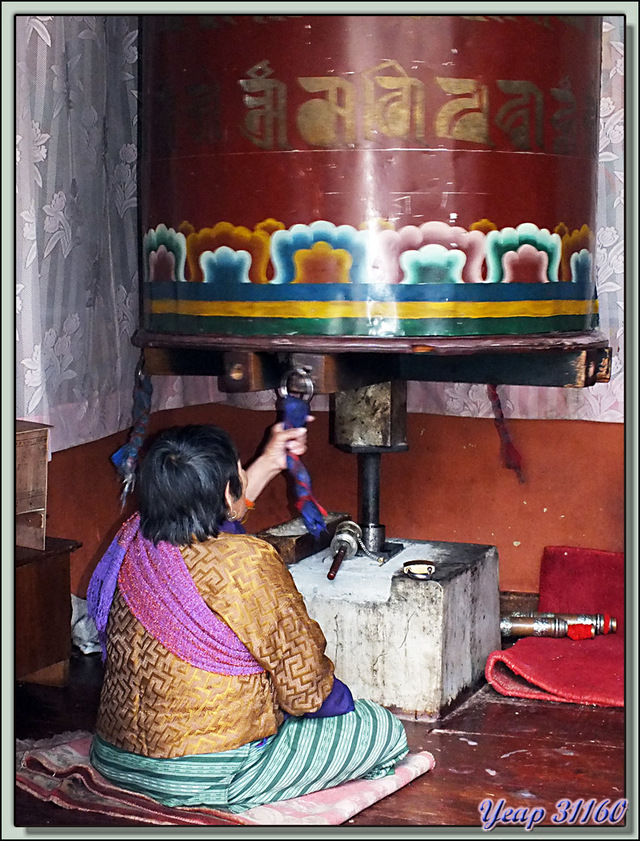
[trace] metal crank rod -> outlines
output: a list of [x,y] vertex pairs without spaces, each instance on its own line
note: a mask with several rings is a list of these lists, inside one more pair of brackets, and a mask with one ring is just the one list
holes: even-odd
[[332,564],[328,573],[326,577],[330,580],[334,579],[346,555],[347,550],[347,546],[343,545],[337,552],[334,557]]

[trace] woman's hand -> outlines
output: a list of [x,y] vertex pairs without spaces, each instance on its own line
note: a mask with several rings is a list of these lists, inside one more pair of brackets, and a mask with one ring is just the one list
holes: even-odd
[[[306,426],[285,429],[283,423],[277,423],[271,427],[270,436],[260,457],[272,463],[275,472],[279,472],[286,467],[286,458],[289,453],[294,455],[301,456],[307,451],[307,430]],[[313,420],[312,416],[308,416],[306,421]]]
[[[307,427],[285,428],[282,422],[272,425],[267,442],[261,453],[246,470],[248,479],[246,497],[253,502],[268,483],[286,467],[288,454],[302,456],[307,450]],[[306,421],[310,422],[314,420],[313,416],[307,416]]]

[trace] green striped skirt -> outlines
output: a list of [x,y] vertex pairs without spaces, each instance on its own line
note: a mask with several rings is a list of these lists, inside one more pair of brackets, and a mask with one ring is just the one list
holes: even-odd
[[166,759],[145,757],[114,747],[96,735],[91,746],[91,763],[103,776],[122,788],[142,793],[168,806],[207,806],[237,813],[259,805],[292,798],[338,785],[348,780],[360,778],[372,779],[392,773],[395,766],[408,752],[405,730],[400,720],[382,707],[367,700],[355,700],[355,710],[340,716],[324,718],[289,717],[282,725],[277,734],[229,751]]

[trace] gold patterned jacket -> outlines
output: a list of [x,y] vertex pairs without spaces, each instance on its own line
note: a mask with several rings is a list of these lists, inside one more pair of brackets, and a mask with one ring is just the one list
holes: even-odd
[[117,747],[149,757],[165,758],[229,750],[276,733],[283,720],[283,710],[295,716],[316,711],[333,688],[334,665],[325,654],[326,641],[318,624],[309,617],[303,600],[285,563],[271,545],[255,536],[221,533],[218,537],[180,549],[197,588],[209,607],[232,628],[265,671],[257,674],[230,676],[207,672],[178,658],[148,633],[131,612],[117,588],[107,623],[107,658],[96,729],[99,736]]

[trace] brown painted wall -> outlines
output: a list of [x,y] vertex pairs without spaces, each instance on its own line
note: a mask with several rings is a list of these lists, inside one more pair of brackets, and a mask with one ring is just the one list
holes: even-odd
[[[541,554],[545,545],[570,545],[614,551],[624,551],[624,425],[574,421],[510,421],[509,429],[524,462],[525,482],[520,484],[515,474],[501,465],[498,436],[492,420],[413,414],[408,415],[408,452],[383,454],[381,462],[380,518],[388,537],[493,544],[499,549],[501,590],[537,592]],[[84,598],[91,571],[123,518],[133,509],[135,499],[129,501],[123,513],[120,508],[120,484],[109,457],[127,439],[126,431],[89,444],[54,453],[49,468],[47,533],[52,536],[78,539],[84,545],[72,555],[71,588],[74,593]],[[309,428],[309,450],[304,460],[311,473],[315,494],[327,510],[347,512],[357,520],[357,457],[338,450],[329,443],[329,413],[319,412]],[[174,424],[212,422],[224,427],[234,436],[244,462],[253,457],[265,430],[275,419],[269,412],[247,410],[215,404],[156,413],[151,418],[148,434]],[[256,531],[297,516],[287,499],[287,484],[284,477],[278,477],[261,496],[246,525],[249,531]]]

